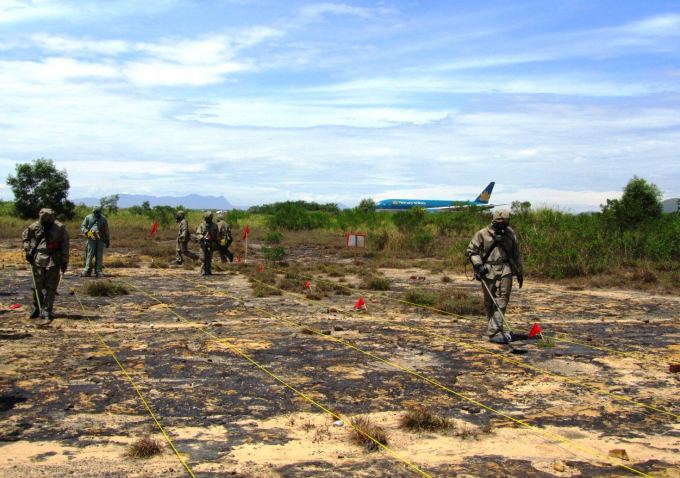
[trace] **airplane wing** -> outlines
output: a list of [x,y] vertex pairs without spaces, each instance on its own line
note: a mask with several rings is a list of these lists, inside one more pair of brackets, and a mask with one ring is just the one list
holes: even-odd
[[452,212],[461,210],[467,208],[471,206],[475,206],[480,209],[484,210],[489,209],[496,207],[506,205],[504,204],[486,204],[482,205],[470,204],[464,204],[462,205],[457,205],[427,208],[426,210],[429,212]]

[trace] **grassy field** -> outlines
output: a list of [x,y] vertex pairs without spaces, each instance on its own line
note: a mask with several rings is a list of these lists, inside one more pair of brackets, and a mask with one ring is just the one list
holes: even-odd
[[[233,211],[227,214],[235,240],[231,248],[236,257],[245,255],[245,247],[241,239],[246,223],[251,228],[250,243],[281,247],[287,252],[284,261],[291,261],[299,250],[310,247],[347,258],[359,257],[366,267],[404,267],[405,261],[419,260],[423,267],[438,272],[463,273],[467,262],[465,250],[474,232],[490,223],[491,213],[476,210],[434,214],[419,210],[391,214],[370,212],[353,209],[335,212],[307,211],[297,205],[268,214]],[[638,224],[613,224],[604,214],[576,215],[553,209],[538,209],[513,215],[512,225],[520,240],[527,278],[565,282],[576,287],[618,287],[652,291],[656,293],[678,293],[680,287],[680,214],[670,214]],[[140,213],[140,208],[119,211],[108,216],[112,237],[107,267],[137,267],[141,260],[153,257],[160,263],[172,260],[175,254],[176,226],[172,220],[173,209],[163,206]],[[31,222],[18,219],[9,215],[11,203],[4,203],[0,211],[0,239],[18,242],[24,228]],[[80,206],[74,219],[65,223],[77,248],[81,246],[80,224],[91,208]],[[366,233],[368,247],[359,251],[346,249],[343,239],[348,232]],[[191,231],[202,221],[202,211],[186,211]],[[149,233],[155,220],[159,222],[158,231],[151,237]]]

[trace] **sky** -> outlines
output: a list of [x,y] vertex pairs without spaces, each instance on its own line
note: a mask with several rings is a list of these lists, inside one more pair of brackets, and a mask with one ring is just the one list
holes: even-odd
[[[141,0],[0,0],[0,174],[4,180],[19,164],[46,157],[68,173],[71,199],[124,193],[160,196],[221,195],[237,207],[298,199],[355,206],[362,198],[474,199],[491,180],[496,182],[491,202],[525,201],[575,212],[595,210],[609,198],[617,198],[634,174],[658,185],[666,198],[680,197],[680,3],[676,1],[519,0],[507,1],[399,1]],[[12,191],[4,182],[0,186],[0,199],[12,200]]]

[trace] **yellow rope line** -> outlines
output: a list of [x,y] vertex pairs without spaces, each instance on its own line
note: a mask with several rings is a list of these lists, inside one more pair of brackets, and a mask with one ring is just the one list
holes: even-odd
[[[323,411],[329,414],[337,420],[343,420],[340,415],[331,411],[282,379],[270,371],[258,362],[253,359],[239,348],[219,337],[207,331],[199,325],[187,319],[178,313],[167,304],[131,283],[121,279],[120,281],[134,288],[147,297],[166,307],[167,310],[181,320],[212,338],[221,344],[225,345],[237,354],[244,358],[274,379],[295,393],[308,401]],[[343,421],[356,431],[371,440],[380,447],[425,477],[433,478],[431,476],[386,446],[364,431],[357,427],[349,421]],[[262,310],[255,307],[256,310]]]
[[[584,452],[626,469],[642,476],[649,477],[651,476],[638,470],[616,461],[611,458],[585,448],[575,443],[556,435],[552,434],[518,419],[512,417],[451,389],[437,381],[385,359],[357,347],[345,341],[332,336],[326,335],[310,327],[306,327],[311,331],[322,338],[340,343],[354,350],[423,380],[456,396],[470,402],[516,423],[548,437],[576,448]],[[219,290],[172,273],[163,271],[187,282],[192,283],[213,291],[221,295],[243,302],[240,298],[233,296]],[[298,327],[299,324],[257,307],[253,308],[282,321]],[[276,289],[272,286],[256,279],[254,280],[266,286]]]
[[[472,317],[460,315],[430,306],[422,304],[413,303],[405,300],[385,295],[376,294],[366,290],[361,290],[344,285],[339,283],[301,274],[296,274],[300,277],[307,279],[334,285],[354,292],[361,293],[371,297],[377,297],[417,307],[431,310],[443,314],[476,322],[484,323],[484,319],[479,319]],[[542,334],[554,340],[597,350],[609,352],[622,355],[630,356],[655,362],[661,364],[666,365],[667,361],[650,356],[633,352],[626,352],[608,348],[595,346],[569,340],[555,336],[551,336],[547,334]],[[282,273],[286,273],[286,271],[270,267],[270,269]]]
[[143,403],[145,407],[180,461],[192,478],[196,478],[189,466],[178,451],[170,438],[156,417],[133,379],[128,373],[113,351],[104,340],[95,327],[86,311],[82,302],[76,293],[76,289],[67,285],[65,279],[62,274],[62,280],[67,288],[71,291],[78,302],[92,330],[99,339],[108,352],[113,358],[123,373],[127,378]]
[[[680,420],[680,415],[675,414],[646,404],[606,390],[548,370],[494,352],[473,343],[462,341],[417,327],[413,327],[389,320],[380,318],[370,315],[364,315],[362,316],[376,321],[408,330],[418,332],[458,344],[467,346],[495,357],[550,376],[561,379],[579,386],[593,390],[600,393],[608,395],[616,399],[628,402]],[[328,308],[332,306],[317,300],[310,299],[301,294],[296,293],[277,288],[250,276],[246,276],[253,280],[272,288],[306,301],[318,304]],[[344,314],[350,314],[349,312],[338,309],[338,311]]]

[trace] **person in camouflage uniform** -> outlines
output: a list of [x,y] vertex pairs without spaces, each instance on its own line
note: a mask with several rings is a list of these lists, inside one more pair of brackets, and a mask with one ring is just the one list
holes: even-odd
[[41,308],[48,314],[40,321],[38,325],[47,325],[54,319],[53,310],[53,305],[60,279],[59,271],[64,273],[68,267],[70,248],[70,239],[67,230],[61,223],[57,221],[53,209],[44,208],[39,211],[39,220],[29,225],[23,233],[22,238],[26,259],[30,263],[32,275],[34,279],[33,298],[34,309],[30,316],[31,320],[37,318],[41,315]]
[[217,224],[213,223],[213,213],[207,210],[204,214],[204,220],[197,229],[196,236],[194,240],[200,244],[201,275],[211,275],[212,256],[213,252],[218,248],[218,242],[220,233]]
[[86,256],[85,268],[82,275],[86,277],[91,276],[93,258],[95,261],[95,275],[98,277],[103,277],[102,269],[103,267],[103,255],[104,247],[108,248],[110,244],[110,233],[107,218],[101,214],[102,207],[98,205],[93,208],[92,214],[86,216],[81,226],[82,233],[87,237]]
[[[505,314],[511,292],[513,275],[517,276],[519,288],[522,288],[524,272],[518,240],[513,230],[509,227],[510,219],[510,210],[499,210],[494,212],[491,225],[475,233],[467,249],[467,254],[475,269],[475,277],[479,280],[485,282],[482,286],[484,297],[484,303],[488,320],[488,324],[486,333],[490,341],[498,343],[508,343],[513,340],[513,335],[508,331],[503,331],[503,318],[500,313]],[[493,295],[500,310],[498,311],[489,292]]]
[[229,252],[229,247],[233,241],[230,225],[225,222],[223,214],[219,213],[217,216],[218,223],[217,224],[220,233],[219,238],[219,247],[218,249],[220,257],[222,263],[224,263],[228,260],[233,263],[233,253]]
[[176,246],[176,260],[170,263],[173,264],[183,264],[183,255],[184,255],[193,260],[198,260],[199,256],[188,250],[188,244],[191,239],[191,237],[188,224],[186,220],[184,211],[180,210],[176,213],[175,221],[179,223],[178,230],[178,234]]

